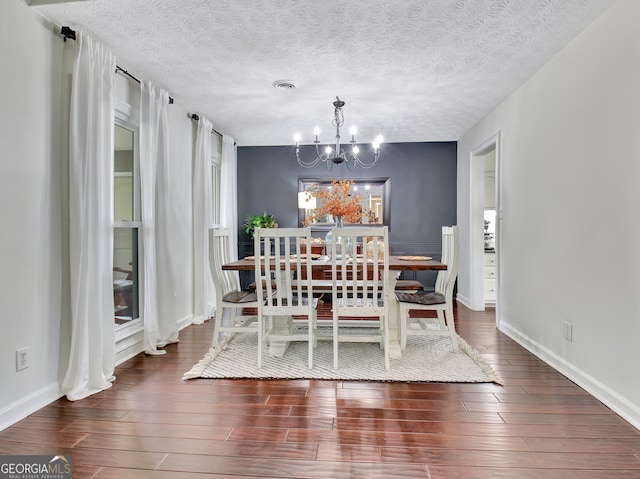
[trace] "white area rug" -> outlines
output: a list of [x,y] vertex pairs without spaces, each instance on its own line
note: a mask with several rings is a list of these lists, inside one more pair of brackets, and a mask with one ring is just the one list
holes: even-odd
[[203,359],[184,375],[182,379],[205,378],[221,378],[236,379],[243,378],[266,379],[318,379],[355,381],[444,382],[476,383],[491,382],[503,384],[497,374],[485,360],[461,338],[458,338],[460,352],[453,352],[450,340],[446,338],[415,336],[408,336],[407,347],[400,359],[391,359],[391,371],[385,371],[383,353],[376,343],[339,343],[339,370],[333,370],[332,341],[320,340],[314,354],[314,369],[307,369],[307,344],[303,342],[291,342],[283,358],[269,357],[265,350],[262,369],[256,367],[257,347],[257,333],[236,333],[228,344],[210,349]]

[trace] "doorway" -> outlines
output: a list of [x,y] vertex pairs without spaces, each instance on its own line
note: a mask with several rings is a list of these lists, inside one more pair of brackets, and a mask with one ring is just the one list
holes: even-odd
[[499,243],[500,223],[499,170],[500,160],[499,133],[477,146],[471,153],[471,169],[472,173],[471,196],[470,239],[472,270],[472,296],[475,308],[481,310],[496,307],[496,326],[499,326],[500,315],[498,313],[500,292],[499,283]]

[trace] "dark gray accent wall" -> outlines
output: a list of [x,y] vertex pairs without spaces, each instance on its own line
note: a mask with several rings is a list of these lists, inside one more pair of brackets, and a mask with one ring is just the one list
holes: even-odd
[[[323,164],[307,169],[296,163],[294,146],[258,147],[237,147],[238,176],[238,195],[239,249],[240,257],[252,254],[252,240],[241,227],[247,214],[260,214],[265,212],[273,214],[280,227],[298,227],[297,191],[299,178],[340,179],[363,179],[369,177],[389,177],[391,181],[391,211],[390,242],[393,253],[415,254],[422,253],[439,259],[441,248],[441,226],[456,224],[457,172],[457,142],[425,142],[421,143],[398,143],[384,144],[381,158],[375,166],[369,169],[356,168],[352,173],[343,165],[336,165],[330,172]],[[302,146],[300,155],[308,160],[315,156],[315,148],[311,146]],[[428,285],[433,274],[424,273],[425,277],[417,277]]]

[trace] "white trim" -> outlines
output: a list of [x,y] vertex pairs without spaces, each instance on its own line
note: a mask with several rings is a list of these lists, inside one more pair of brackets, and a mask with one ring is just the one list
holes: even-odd
[[456,301],[459,302],[466,307],[470,309],[472,309],[470,305],[471,303],[469,298],[459,293],[456,296]]
[[138,129],[140,120],[139,109],[131,105],[120,99],[116,98],[114,100],[114,107],[115,117],[126,124]]
[[22,397],[0,410],[0,431],[1,431],[13,425],[62,397],[59,384],[55,382],[30,394],[26,397]]
[[[144,351],[143,340],[144,327],[141,319],[137,319],[119,327],[116,330],[116,365],[119,365],[136,356]],[[193,315],[189,314],[177,320],[178,328],[180,331],[193,323]]]
[[[116,365],[120,365],[130,359],[143,352],[143,335],[144,329],[141,321],[135,320],[138,327],[134,327],[126,331],[129,333],[120,337],[122,338],[116,341]],[[117,328],[116,332],[120,332]]]
[[181,330],[187,327],[193,323],[193,318],[194,320],[193,314],[189,314],[178,320],[178,330]]
[[139,229],[142,228],[142,222],[138,221],[118,220],[119,221],[114,221],[113,226],[115,228]]
[[[484,208],[484,164],[479,164],[478,157],[487,153],[490,149],[495,148],[496,173],[496,248],[496,281],[497,295],[495,304],[496,310],[496,326],[499,326],[501,317],[500,312],[500,249],[498,244],[500,236],[500,227],[502,212],[500,192],[501,170],[501,131],[497,132],[480,143],[469,152],[469,201],[468,252],[470,261],[469,272],[470,287],[469,298],[464,299],[469,303],[470,309],[481,311],[485,309],[483,280],[484,260],[484,244],[482,228],[477,228],[476,224],[482,224]],[[482,201],[482,207],[478,207],[478,201]],[[482,213],[482,217],[478,216]]]
[[640,430],[640,407],[636,406],[616,392],[556,354],[544,346],[514,328],[504,320],[500,324],[499,330],[528,351],[565,376],[600,401],[635,427]]
[[[114,124],[132,132],[133,140],[133,171],[131,175],[134,181],[133,203],[134,207],[133,221],[123,220],[114,220],[112,226],[114,233],[116,228],[136,230],[138,241],[138,301],[141,306],[144,300],[142,288],[144,281],[142,250],[143,252],[141,231],[143,226],[141,219],[139,160],[140,113],[138,108],[120,99],[115,98]],[[139,307],[138,317],[128,323],[120,325],[114,323],[115,331],[115,364],[119,365],[143,351],[142,341],[144,328],[143,319],[143,308]],[[119,173],[114,172],[114,177]]]
[[125,340],[129,337],[143,330],[144,326],[141,318],[138,318],[121,325],[115,325],[116,328],[115,333],[115,340],[117,345]]

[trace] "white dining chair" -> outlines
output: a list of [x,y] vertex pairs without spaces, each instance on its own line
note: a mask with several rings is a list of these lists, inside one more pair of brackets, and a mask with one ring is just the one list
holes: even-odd
[[[313,353],[317,343],[317,299],[313,299],[312,257],[306,245],[311,244],[311,227],[305,228],[256,228],[254,232],[255,274],[256,294],[266,300],[258,305],[258,352],[257,365],[261,368],[264,347],[269,343],[275,342],[304,341],[308,342],[308,367],[313,368]],[[284,317],[286,326],[282,327]]]
[[[386,370],[390,370],[389,339],[389,266],[387,261],[389,248],[388,237],[388,226],[382,227],[349,227],[333,229],[330,247],[332,291],[332,329],[334,370],[339,368],[339,343],[356,342],[370,342],[379,343],[384,353],[384,365]],[[357,334],[352,326],[341,326],[341,318],[360,318],[377,319],[377,326],[366,328],[357,328]],[[356,245],[363,245],[361,255],[338,254],[338,243],[350,243],[354,246],[354,253],[357,249]],[[371,248],[365,248],[368,243]]]
[[[441,262],[447,265],[447,269],[438,271],[436,279],[434,292],[421,291],[414,293],[395,292],[396,298],[399,304],[399,326],[401,350],[406,350],[407,335],[425,335],[449,337],[454,351],[459,350],[455,326],[453,308],[453,292],[458,272],[459,253],[458,240],[458,226],[444,226],[442,230],[442,251]],[[410,311],[435,311],[437,316],[434,318],[410,317]]]
[[[230,229],[213,229],[212,238],[211,261],[211,269],[216,295],[216,303],[213,345],[230,341],[235,332],[253,332],[257,331],[255,324],[259,318],[255,315],[241,315],[243,308],[258,308],[257,292],[243,291],[239,287],[235,272],[222,270],[222,265],[230,262]],[[224,332],[228,334],[223,338]],[[228,318],[223,318],[228,313]]]

